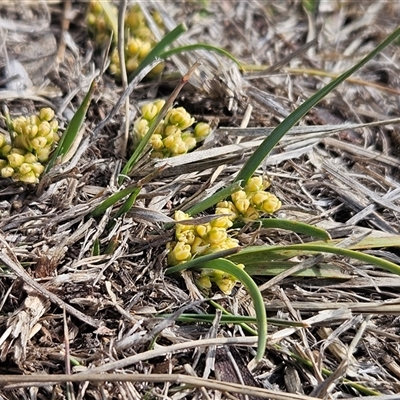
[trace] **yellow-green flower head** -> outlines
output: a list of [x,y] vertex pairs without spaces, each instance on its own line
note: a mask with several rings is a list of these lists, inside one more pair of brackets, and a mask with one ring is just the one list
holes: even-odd
[[151,44],[148,42],[143,42],[141,47],[140,48],[138,56],[140,60],[142,60],[150,53],[151,49]]
[[176,210],[178,211],[175,211],[174,218],[177,221],[181,221],[191,219],[191,217],[187,214],[180,210]]
[[136,57],[138,54],[140,50],[143,45],[143,41],[141,39],[132,37],[128,39],[126,46],[126,56],[131,57]]
[[259,218],[259,214],[257,210],[252,206],[249,206],[245,213],[243,215],[243,219],[246,220],[256,220]]
[[216,227],[212,227],[208,233],[207,235],[208,241],[211,245],[218,245],[224,242],[227,238],[227,234],[226,229]]
[[281,201],[274,195],[269,193],[269,198],[265,200],[260,208],[260,212],[261,211],[271,214],[277,211],[281,208]]
[[20,174],[24,175],[27,174],[32,171],[32,164],[31,164],[24,162],[20,165],[20,166],[18,170]]
[[34,172],[31,169],[31,171],[25,174],[18,173],[16,177],[15,176],[16,180],[22,181],[21,182],[33,184],[38,182],[38,180]]
[[34,125],[39,126],[41,122],[41,121],[38,115],[32,115],[27,118],[27,125]]
[[37,157],[33,154],[29,152],[27,152],[24,156],[24,162],[32,164],[32,163],[37,162]]
[[32,170],[36,176],[37,177],[39,177],[44,171],[45,167],[39,162],[35,162],[31,164],[32,168]]
[[51,150],[49,147],[45,147],[36,151],[36,153],[37,157],[40,162],[44,162],[48,161]]
[[176,265],[183,262],[188,261],[190,260],[192,256],[191,251],[191,246],[182,242],[177,242],[175,246],[172,251],[169,252],[167,256],[169,265]]
[[233,222],[226,216],[224,216],[216,219],[210,222],[211,226],[225,229],[225,230],[230,228],[233,224]]
[[[126,68],[129,73],[134,71],[138,68],[139,64],[139,60],[138,62],[137,58],[128,58],[126,61]],[[118,66],[119,75],[121,72]]]
[[207,247],[208,246],[202,238],[198,236],[196,236],[192,244],[191,245],[191,252],[193,256],[200,253],[201,254]]
[[14,169],[10,166],[2,167],[0,172],[2,177],[4,178],[8,178],[12,177],[14,173]]
[[205,276],[200,276],[196,281],[197,284],[200,288],[201,289],[207,290],[211,289],[212,285],[210,278],[208,275],[203,275]]
[[234,221],[239,215],[238,211],[232,201],[223,201],[219,202],[216,206],[216,214],[232,214],[231,220]]
[[251,203],[254,207],[258,208],[262,206],[263,202],[269,199],[271,194],[262,190],[260,190],[255,192],[251,195]]
[[59,127],[58,122],[58,121],[54,119],[55,120],[53,120],[49,122],[50,124],[51,130],[54,132],[52,133],[57,133]]
[[176,126],[172,125],[166,125],[164,128],[164,129],[163,133],[165,137],[173,136],[174,137],[181,137],[182,131],[181,133],[181,129]]
[[176,239],[181,242],[191,245],[194,243],[196,237],[194,231],[192,230],[184,230],[186,231],[182,231],[178,234],[177,232],[176,237]]
[[191,133],[187,132],[183,132],[182,135],[182,139],[186,145],[187,151],[189,151],[196,147],[197,142],[193,135]]
[[222,292],[227,295],[230,295],[237,282],[235,278],[231,276],[225,276],[214,280],[216,284]]
[[174,125],[181,129],[182,130],[184,130],[191,126],[195,121],[196,120],[192,117],[190,115],[183,107],[177,107],[179,108],[174,108],[168,111],[168,112],[165,119],[165,123],[170,125]]
[[165,105],[165,101],[160,99],[159,100],[155,100],[153,103],[157,108],[157,113],[159,113],[164,105]]
[[31,144],[32,148],[36,150],[37,151],[46,147],[47,143],[47,139],[44,137],[35,137],[35,138],[31,140]]
[[154,150],[160,150],[164,148],[164,145],[163,140],[161,135],[157,134],[153,134],[150,139],[150,143]]
[[143,139],[147,132],[149,127],[148,121],[144,119],[140,118],[136,120],[134,124],[134,133],[139,139]]
[[159,110],[156,103],[155,102],[151,102],[144,105],[141,110],[142,112],[142,118],[143,118],[150,122],[151,121],[158,115],[159,111]]
[[260,176],[256,176],[251,178],[250,178],[246,185],[244,190],[248,193],[256,192],[267,189],[270,185],[270,183],[262,177]]
[[142,40],[151,44],[153,43],[153,37],[152,33],[150,29],[146,27],[141,27],[134,32],[135,36],[136,36],[142,39]]
[[181,138],[182,137],[178,137],[173,143],[170,147],[170,149],[172,156],[180,155],[183,154],[187,153],[188,149],[185,143]]
[[211,132],[211,128],[209,124],[202,122],[198,122],[200,123],[197,123],[194,129],[194,137],[196,138],[197,142],[203,141],[210,133]]
[[7,144],[7,140],[5,135],[1,133],[0,134],[0,148],[1,148],[5,145]]
[[125,20],[127,27],[134,31],[145,25],[145,19],[143,14],[141,11],[139,6],[135,5],[135,6],[131,7],[127,13],[126,16],[126,20]]
[[39,112],[39,116],[40,120],[50,122],[55,116],[55,112],[50,108],[42,108]]
[[7,156],[7,157],[10,167],[14,168],[18,168],[24,163],[25,159],[23,155],[16,153],[12,153]]
[[235,203],[239,200],[249,199],[247,194],[244,190],[240,190],[238,191],[237,191],[231,195],[232,200],[236,207],[236,205]]
[[195,225],[195,229],[196,235],[197,235],[201,238],[205,239],[207,236],[207,235],[211,228],[211,225],[209,224],[204,224],[200,225]]
[[38,129],[38,133],[39,135],[44,137],[49,135],[52,130],[52,129],[48,121],[42,121],[39,126]]
[[240,214],[244,215],[247,211],[250,206],[250,201],[248,198],[240,199],[240,198],[235,201],[234,202],[235,205]]

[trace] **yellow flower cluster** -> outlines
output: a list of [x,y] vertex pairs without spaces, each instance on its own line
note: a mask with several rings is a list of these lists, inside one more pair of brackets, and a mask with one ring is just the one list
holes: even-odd
[[7,138],[4,134],[0,134],[0,176],[4,178],[11,178],[16,181],[21,181],[27,183],[37,183],[44,170],[44,166],[48,160],[50,153],[54,146],[59,141],[58,130],[58,122],[54,118],[55,115],[53,110],[49,108],[42,108],[38,115],[33,115],[26,117],[21,116],[11,120],[11,127],[10,138]]
[[[228,216],[222,216],[208,223],[199,225],[176,224],[175,237],[176,241],[168,243],[168,265],[176,265],[188,261],[193,257],[199,254],[203,255],[226,249],[237,247],[239,244],[237,240],[229,237],[227,230],[233,225],[232,218]],[[211,288],[212,282],[216,283],[220,290],[229,295],[237,282],[234,277],[221,271],[215,270],[203,270],[202,274],[198,281],[199,286],[205,289]],[[180,210],[175,213],[175,220],[179,221],[187,220],[191,218]],[[215,213],[223,215],[224,211],[217,208]]]
[[[168,243],[168,265],[177,265],[188,261],[197,255],[203,255],[227,249],[238,247],[239,242],[229,236],[228,229],[232,227],[235,220],[239,219],[255,220],[259,218],[259,213],[273,213],[281,208],[281,203],[277,197],[270,193],[265,191],[270,184],[259,176],[250,178],[243,190],[234,193],[231,197],[232,201],[223,201],[217,204],[215,213],[222,216],[208,223],[199,225],[177,223],[175,230],[175,241]],[[237,281],[233,276],[218,270],[203,269],[197,282],[198,286],[209,290],[214,282],[224,294],[230,294]],[[181,211],[176,211],[175,216],[175,221],[191,220],[189,216]]]
[[[150,142],[153,149],[152,154],[152,158],[164,158],[171,157],[186,153],[193,149],[197,144],[205,139],[210,134],[211,130],[210,126],[206,123],[201,122],[196,124],[192,130],[192,126],[196,120],[182,107],[178,107],[170,109],[151,137]],[[143,106],[141,110],[143,115],[135,121],[133,131],[134,145],[137,145],[147,133],[150,124],[157,116],[165,103],[163,100],[157,100]]]
[[265,191],[269,186],[269,182],[258,176],[250,178],[244,189],[236,192],[231,195],[231,201],[225,201],[218,203],[217,207],[226,211],[224,212],[234,214],[236,218],[240,218],[244,220],[257,220],[262,213],[266,213],[271,214],[277,211],[281,208],[281,201],[276,196],[269,192]]
[[[138,4],[128,7],[125,19],[125,62],[128,75],[136,70],[143,60],[157,43]],[[109,40],[112,30],[110,23],[99,0],[91,0],[87,17],[88,25],[93,32],[96,43],[104,43]],[[118,49],[114,48],[111,53],[110,58],[110,72],[114,75],[119,78],[121,74]],[[164,67],[164,63],[160,63],[151,71],[149,75],[156,75],[161,73]],[[161,16],[155,11],[152,16],[156,23],[161,27],[163,26]],[[109,4],[110,9],[113,14],[112,18],[117,19],[118,12],[116,6]]]

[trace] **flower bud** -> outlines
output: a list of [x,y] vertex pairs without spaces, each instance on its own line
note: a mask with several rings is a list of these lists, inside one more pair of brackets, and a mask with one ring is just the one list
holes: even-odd
[[197,124],[194,129],[194,135],[197,141],[198,142],[202,141],[210,134],[211,130],[211,128],[209,124],[202,122],[201,122]]
[[254,207],[258,208],[262,206],[263,202],[269,199],[270,193],[261,190],[258,191],[253,193],[251,197],[251,202]]
[[143,43],[140,39],[136,38],[130,38],[127,43],[126,48],[126,53],[128,57],[136,57],[138,54],[143,44]]
[[153,134],[150,139],[150,143],[152,146],[154,150],[160,150],[164,148],[163,140],[161,135]]
[[39,126],[38,128],[39,128],[38,134],[41,136],[45,137],[45,136],[49,135],[49,134],[52,130],[50,125],[49,122],[45,121],[42,121]]
[[41,119],[40,121],[39,116],[35,115],[30,115],[32,116],[28,117],[27,121],[27,125],[34,125],[39,126],[41,122]]
[[128,72],[132,72],[136,70],[138,68],[139,64],[138,60],[133,58],[128,58],[126,62],[126,68]]
[[48,108],[42,108],[39,112],[39,118],[43,121],[50,121],[55,117],[55,113],[52,109],[47,107]]
[[9,154],[7,157],[9,164],[12,168],[19,168],[24,162],[24,156],[20,154],[16,153],[11,153],[13,154]]
[[154,104],[154,102],[146,104],[142,108],[142,118],[143,118],[150,122],[152,120],[158,115],[159,111],[156,104]]
[[36,153],[37,157],[40,162],[44,162],[48,161],[48,160],[51,150],[49,147],[45,147],[36,151]]
[[281,201],[274,195],[269,193],[269,198],[263,202],[261,207],[260,208],[261,211],[271,214],[277,211],[281,208]]
[[170,125],[175,125],[178,127],[182,130],[184,130],[191,126],[194,122],[195,121],[193,117],[191,117],[189,113],[182,107],[177,107],[179,108],[174,108],[168,111],[168,112],[165,119],[166,123]]
[[182,132],[181,131],[178,127],[172,125],[168,125],[164,127],[164,135],[165,137],[169,136],[173,136],[176,137],[181,136]]
[[191,246],[182,242],[177,242],[175,246],[172,251],[169,252],[167,258],[168,258],[168,262],[170,265],[174,265],[190,260],[192,256],[191,251]]
[[249,206],[245,213],[243,213],[243,219],[246,220],[251,220],[253,221],[258,219],[259,218],[259,214],[257,210],[252,206]]
[[214,227],[225,229],[229,229],[233,224],[231,220],[227,217],[220,217],[210,222],[211,226]]
[[180,137],[175,140],[170,148],[170,150],[173,156],[187,153],[188,150],[186,145]]
[[187,150],[188,151],[189,151],[196,147],[197,142],[193,135],[189,133],[183,133],[182,135],[182,139],[186,146]]
[[138,56],[140,60],[143,60],[149,53],[151,49],[151,44],[148,42],[143,42],[142,46],[140,48]]
[[209,231],[207,236],[210,243],[210,244],[215,245],[217,245],[225,241],[227,237],[227,233],[225,229],[216,227],[214,227]]
[[44,172],[45,167],[39,162],[36,162],[32,164],[32,170],[35,174],[37,178],[38,177]]
[[140,118],[134,123],[134,133],[139,140],[143,139],[143,138],[146,134],[148,130],[149,125],[147,120]]
[[239,190],[231,195],[232,200],[234,204],[239,200],[242,199],[247,199],[247,195],[245,191],[241,190]]
[[234,203],[236,207],[240,214],[245,214],[247,211],[250,205],[250,203],[249,199],[245,198],[247,199],[239,199],[235,202]]
[[37,162],[37,157],[33,154],[29,152],[25,154],[24,159],[25,162],[28,163],[33,164],[31,163]]
[[244,189],[247,193],[260,191],[265,189],[266,188],[265,184],[266,184],[261,176],[257,176],[249,179],[249,180],[245,186],[245,189]]
[[133,31],[144,25],[145,23],[144,15],[143,14],[138,7],[132,7],[129,11],[126,16],[126,25]]
[[191,245],[191,251],[192,255],[195,255],[201,253],[206,245],[206,244],[202,238],[197,236],[196,236],[192,244]]
[[157,113],[159,113],[164,105],[165,105],[165,101],[163,100],[157,100],[153,102],[153,105],[157,107]]
[[195,233],[201,238],[205,238],[209,231],[210,231],[211,227],[209,224],[205,224],[201,225],[196,225],[195,228]]
[[8,178],[12,177],[14,173],[14,169],[10,166],[5,166],[7,167],[2,168],[0,172],[2,177],[4,178]]
[[37,151],[44,148],[47,144],[47,139],[44,137],[40,137],[40,136],[31,140],[31,144],[32,148],[36,150]]
[[211,281],[209,276],[205,275],[203,276],[202,276],[196,280],[196,284],[198,285],[200,289],[204,289],[206,290],[211,289],[212,285]]
[[27,183],[33,184],[38,182],[38,180],[33,171],[31,171],[25,174],[19,174],[18,176],[18,180],[22,182]]
[[24,164],[23,162],[19,168],[19,173],[23,175],[27,174],[32,171],[32,165],[28,163],[24,162]]

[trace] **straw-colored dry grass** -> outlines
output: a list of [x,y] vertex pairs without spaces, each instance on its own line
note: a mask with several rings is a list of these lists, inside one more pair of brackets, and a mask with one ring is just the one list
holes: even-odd
[[[142,161],[131,176],[132,183],[165,166],[142,190],[135,207],[108,231],[111,212],[96,220],[88,214],[117,189],[117,175],[128,155],[122,154],[126,109],[122,106],[102,130],[95,129],[108,115],[124,91],[107,73],[102,76],[89,111],[80,147],[70,161],[53,169],[35,188],[0,180],[0,399],[107,399],[261,399],[356,398],[362,394],[342,381],[346,378],[382,395],[378,399],[395,399],[400,389],[399,276],[339,256],[328,259],[342,278],[262,277],[255,279],[262,289],[269,317],[305,322],[305,328],[284,328],[271,325],[267,352],[261,364],[253,364],[256,341],[236,326],[220,325],[217,317],[213,325],[174,322],[181,312],[215,312],[194,285],[191,273],[180,277],[165,276],[167,243],[174,233],[163,228],[176,209],[184,209],[229,183],[266,133],[313,93],[377,46],[397,26],[400,15],[399,1],[321,1],[316,12],[305,12],[300,1],[251,1],[218,1],[150,2],[164,14],[167,26],[184,21],[190,29],[184,41],[213,43],[222,47],[253,68],[242,74],[225,60],[202,53],[203,63],[177,100],[199,119],[219,124],[211,140],[194,153],[163,162]],[[400,201],[399,56],[399,44],[393,44],[315,108],[280,143],[259,169],[273,180],[272,190],[284,203],[278,216],[326,227],[333,238],[370,236],[377,237],[399,234]],[[15,115],[26,114],[50,103],[66,123],[77,109],[103,57],[93,50],[85,25],[86,3],[75,1],[48,1],[40,5],[26,0],[22,9],[9,0],[0,4],[0,66],[0,100]],[[130,96],[129,119],[134,117],[141,100],[168,96],[179,81],[174,71],[185,72],[200,55],[190,54],[170,62],[160,82],[142,82]],[[241,244],[293,244],[311,239],[282,231],[246,227],[237,234]],[[230,297],[214,293],[216,301],[238,315],[253,315],[254,309],[240,286]],[[400,264],[399,246],[395,249],[378,248],[369,252]],[[5,65],[18,59],[30,78],[18,82],[13,76],[22,70],[11,69],[7,76]],[[289,350],[312,361],[307,367],[288,354]],[[92,256],[92,248],[98,240],[104,256]],[[168,321],[153,317],[161,312],[174,314]],[[103,253],[110,241],[115,245],[110,255]],[[331,377],[321,374],[321,366],[333,372]]]

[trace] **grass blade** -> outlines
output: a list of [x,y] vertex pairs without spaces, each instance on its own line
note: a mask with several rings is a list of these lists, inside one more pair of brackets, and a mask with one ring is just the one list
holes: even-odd
[[[220,258],[213,260],[204,262],[199,265],[191,266],[186,263],[179,265],[182,269],[189,269],[193,268],[200,269],[209,269],[220,270],[231,275],[241,282],[244,285],[253,301],[256,314],[258,329],[258,342],[256,359],[259,360],[264,356],[267,338],[267,325],[266,312],[263,299],[258,287],[251,277],[245,271],[229,260]],[[200,259],[205,257],[201,257]]]
[[400,266],[384,259],[358,251],[336,247],[326,244],[304,243],[304,244],[281,246],[263,246],[251,247],[244,249],[237,254],[229,257],[230,260],[236,263],[256,264],[263,260],[270,259],[268,260],[286,259],[301,255],[308,255],[322,253],[329,253],[339,255],[356,259],[363,262],[375,265],[387,271],[400,275]]
[[110,207],[127,196],[136,193],[136,197],[140,191],[140,187],[134,186],[130,186],[114,194],[108,198],[96,207],[91,213],[91,217],[96,217],[100,216]]
[[234,62],[240,69],[244,69],[243,68],[242,64],[231,54],[227,51],[219,47],[204,43],[198,43],[194,44],[176,47],[170,50],[168,50],[160,54],[160,58],[165,59],[174,55],[179,54],[184,52],[188,52],[196,50],[203,50],[212,51],[217,53],[228,58]]
[[111,221],[107,224],[107,229],[111,229],[112,226],[114,226],[115,222],[118,218],[126,213],[131,209],[135,202],[137,197],[140,192],[140,188],[137,188],[134,192],[130,194]]
[[211,196],[201,201],[197,204],[193,206],[185,212],[189,215],[194,215],[199,213],[213,206],[219,202],[224,200],[232,194],[239,190],[243,189],[240,181],[235,183],[231,184],[225,188],[215,193]]
[[[274,218],[266,218],[255,221],[254,220],[254,224],[260,224],[265,228],[276,228],[280,229],[289,230],[293,232],[304,234],[311,236],[317,237],[324,240],[329,240],[330,236],[326,230],[304,223],[291,220]],[[234,228],[241,227],[246,224],[241,222],[234,224]]]
[[378,46],[359,62],[324,87],[312,96],[301,105],[279,124],[271,133],[269,137],[265,139],[244,165],[235,179],[235,181],[244,180],[242,181],[247,182],[265,158],[280,140],[306,113],[340,84],[374,57],[392,42],[400,36],[400,28],[398,28],[390,35]]
[[94,79],[91,83],[88,92],[85,97],[82,103],[74,115],[67,127],[67,128],[62,136],[54,153],[46,168],[46,171],[49,171],[54,165],[59,157],[61,157],[66,154],[71,147],[74,141],[78,135],[81,128],[85,119],[87,111],[89,106],[95,89],[98,82]]

